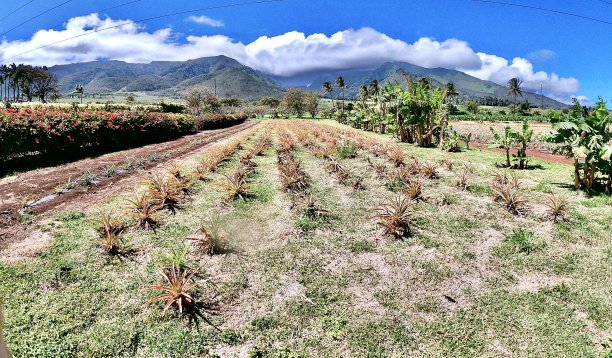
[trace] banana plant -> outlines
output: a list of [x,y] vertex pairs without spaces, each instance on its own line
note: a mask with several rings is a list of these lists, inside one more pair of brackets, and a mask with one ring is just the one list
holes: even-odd
[[511,166],[510,157],[510,151],[517,135],[515,131],[510,128],[512,127],[506,126],[502,135],[498,133],[490,126],[490,130],[493,136],[493,141],[487,145],[491,148],[501,148],[505,150],[506,156],[506,166],[509,167]]
[[524,119],[523,122],[522,127],[520,132],[513,131],[514,140],[519,146],[517,153],[515,156],[515,160],[519,162],[519,169],[526,169],[528,161],[527,153],[526,152],[528,144],[530,143],[533,135],[533,131],[529,127],[528,119]]
[[[605,188],[607,192],[612,192],[612,165],[611,161],[612,151],[612,116],[606,107],[606,103],[600,99],[591,114],[578,110],[570,111],[569,115],[565,116],[557,112],[551,112],[549,116],[553,128],[556,132],[543,136],[547,141],[560,144],[557,151],[564,153],[574,158],[574,181],[575,187],[589,190],[593,188],[599,172],[607,175],[608,179]],[[578,102],[574,99],[574,108],[580,108]]]

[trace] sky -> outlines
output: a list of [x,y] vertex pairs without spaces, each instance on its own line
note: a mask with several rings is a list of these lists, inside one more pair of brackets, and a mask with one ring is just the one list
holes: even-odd
[[[505,84],[511,77],[519,77],[528,91],[539,92],[541,84],[547,96],[566,102],[575,97],[586,103],[601,97],[611,101],[612,60],[612,16],[612,0],[501,0],[497,1],[445,0],[418,1],[414,0],[289,0],[266,2],[250,0],[22,0],[0,2],[0,40],[0,62],[45,65],[112,59],[144,63],[159,60],[180,60],[217,55],[226,55],[269,75],[283,78],[300,77],[331,70],[374,68],[387,61],[404,61],[426,67],[441,67],[459,70],[479,78]],[[534,9],[500,4],[495,2],[519,4],[589,17],[594,20]],[[142,21],[169,14],[175,15]],[[80,36],[68,41],[61,41],[74,36]]]

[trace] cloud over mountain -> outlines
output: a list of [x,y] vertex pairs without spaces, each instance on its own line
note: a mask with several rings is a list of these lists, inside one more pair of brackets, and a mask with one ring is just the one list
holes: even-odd
[[[510,61],[499,56],[474,51],[467,42],[457,39],[449,39],[442,41],[424,37],[412,43],[392,38],[371,28],[349,29],[331,35],[319,34],[308,35],[295,31],[272,37],[263,36],[248,44],[237,42],[223,35],[183,37],[170,28],[166,28],[151,32],[144,27],[126,20],[118,20],[93,14],[69,19],[63,30],[39,30],[29,40],[1,41],[0,51],[6,62],[22,62],[40,65],[48,65],[110,59],[145,63],[162,60],[184,60],[208,56],[225,55],[233,58],[248,66],[274,76],[288,77],[329,70],[372,68],[386,61],[403,61],[426,67],[440,67],[459,70],[479,78],[503,84],[513,77],[521,77],[527,90],[536,91],[543,85],[545,94],[567,101],[580,90],[579,81],[571,77],[561,77],[554,73],[535,71],[531,62],[518,56]],[[55,42],[55,45],[21,55],[22,53]],[[99,31],[67,41],[57,42],[67,38],[86,34],[93,30]],[[200,23],[210,24],[208,17]]]

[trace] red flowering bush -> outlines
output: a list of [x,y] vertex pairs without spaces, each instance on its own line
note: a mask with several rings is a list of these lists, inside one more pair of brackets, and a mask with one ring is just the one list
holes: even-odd
[[0,109],[0,160],[17,155],[22,155],[30,153],[43,153],[74,149],[85,147],[100,147],[117,148],[171,139],[196,130],[193,120],[189,116],[160,113],[151,113],[132,111],[117,111],[111,112],[97,111],[69,112],[58,110],[24,108],[26,109]]

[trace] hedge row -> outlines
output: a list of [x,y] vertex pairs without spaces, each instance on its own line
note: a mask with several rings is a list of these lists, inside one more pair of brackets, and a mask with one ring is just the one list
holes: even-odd
[[198,115],[194,120],[196,129],[199,130],[217,129],[239,124],[244,122],[249,118],[248,114],[244,113],[225,114],[217,113],[207,113],[209,114]]
[[14,156],[34,153],[41,154],[60,151],[73,150],[85,147],[100,147],[112,149],[116,148],[129,147],[171,139],[194,131],[194,124],[190,117],[182,115],[175,115],[129,111],[105,112],[78,112],[68,113],[63,111],[23,109],[19,111],[12,109],[0,110],[0,159],[6,159]]

